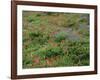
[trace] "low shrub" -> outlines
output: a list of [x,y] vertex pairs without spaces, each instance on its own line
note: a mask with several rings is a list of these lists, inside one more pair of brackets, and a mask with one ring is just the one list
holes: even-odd
[[48,49],[46,56],[46,58],[55,57],[53,56],[63,55],[63,50],[59,47],[54,47],[50,49]]
[[66,39],[67,35],[68,34],[64,31],[60,32],[59,32],[56,34],[54,36],[56,42],[61,42],[61,41]]
[[34,37],[39,37],[41,34],[40,35],[39,31],[32,31],[34,32],[29,32],[29,35],[31,39],[36,38]]
[[78,33],[86,37],[87,36],[88,38],[89,35],[89,31],[83,29],[79,29],[81,30],[78,30]]
[[34,19],[32,16],[29,16],[27,20],[29,21],[27,22],[31,22],[35,20]]
[[58,46],[54,47],[50,45],[45,45],[45,46],[40,48],[34,52],[32,53],[35,54],[41,57],[42,59],[49,58],[60,55],[63,55],[64,54],[62,48],[61,48]]

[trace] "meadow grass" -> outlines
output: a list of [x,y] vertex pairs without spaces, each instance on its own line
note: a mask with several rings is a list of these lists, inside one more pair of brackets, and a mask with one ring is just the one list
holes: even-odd
[[89,65],[89,28],[89,16],[88,14],[68,13],[62,13],[44,12],[39,12],[23,11],[23,41],[22,39],[23,45],[23,68],[34,68],[51,67],[56,67],[73,66],[85,66]]

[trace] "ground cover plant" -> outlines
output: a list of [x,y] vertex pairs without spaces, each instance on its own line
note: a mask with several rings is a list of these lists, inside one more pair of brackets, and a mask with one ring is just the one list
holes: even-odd
[[48,12],[41,12],[23,11],[23,30],[22,34],[23,38],[22,42],[23,42],[23,63],[23,68],[36,68],[51,67],[55,67],[72,66],[88,66],[89,64],[89,14],[75,13],[66,13]]

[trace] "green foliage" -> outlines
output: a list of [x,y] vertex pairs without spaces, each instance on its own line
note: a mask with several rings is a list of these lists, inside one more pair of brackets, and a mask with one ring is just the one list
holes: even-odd
[[37,26],[40,26],[42,20],[40,19],[38,15],[31,15],[33,16],[29,16],[27,20],[28,20],[28,22],[33,24]]
[[39,17],[42,15],[40,14],[35,15]]
[[36,43],[42,44],[46,43],[49,38],[49,36],[47,35],[44,36],[44,33],[42,33],[38,30],[36,30],[34,31],[29,33],[30,39],[31,39],[33,44],[38,44]]
[[45,13],[48,15],[52,15],[54,13],[50,12]]
[[28,20],[30,22],[34,21],[34,19],[31,15],[30,17],[29,15]]
[[58,32],[58,33],[54,35],[55,39],[55,41],[60,42],[63,40],[65,40],[67,37],[67,32],[63,31],[62,32]]
[[[83,42],[85,41],[81,42],[83,41],[79,41],[77,42],[72,42],[68,43],[71,44],[69,46],[71,47],[68,47],[68,51],[69,55],[74,61],[75,64],[76,62],[79,66],[79,64],[81,65],[85,64],[84,65],[86,64],[83,62],[85,59],[88,65],[89,64],[88,59],[89,61],[89,44],[88,46],[89,42]],[[82,61],[80,63],[77,62]]]
[[53,56],[63,55],[63,52],[61,48],[59,47],[53,47],[47,50],[46,58],[55,57]]
[[28,39],[25,37],[23,37],[23,42],[26,42]]
[[69,53],[70,54],[74,54],[78,55],[81,54],[85,54],[83,53],[88,54],[89,52],[89,48],[84,46],[72,46],[74,47],[69,47],[69,51],[68,49]]
[[33,66],[32,65],[32,59],[30,55],[30,53],[27,53],[28,51],[23,50],[23,54],[24,52],[23,57],[23,68],[26,68],[26,66],[29,67]]
[[40,48],[34,52],[33,51],[33,56],[34,54],[40,56],[41,56],[42,59],[54,57],[59,55],[63,55],[64,54],[62,49],[58,46],[54,47],[48,44],[49,45],[45,45],[45,46]]
[[38,37],[42,35],[38,32],[40,31],[32,31],[34,32],[29,32],[29,34],[30,38],[35,39],[33,38]]
[[89,25],[89,14],[86,14],[82,15],[82,19],[81,17],[79,21],[81,23],[79,24],[84,24]]
[[86,29],[81,29],[77,31],[79,32],[78,33],[83,35],[89,37],[89,31]]
[[40,25],[41,23],[41,19],[37,17],[36,17],[32,23],[32,24],[36,25]]

